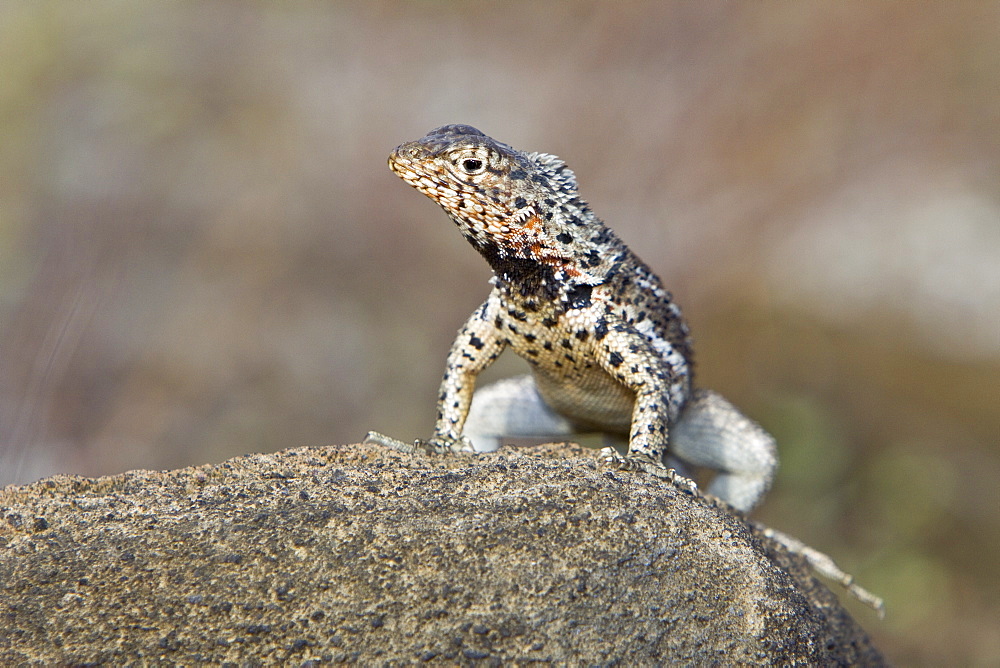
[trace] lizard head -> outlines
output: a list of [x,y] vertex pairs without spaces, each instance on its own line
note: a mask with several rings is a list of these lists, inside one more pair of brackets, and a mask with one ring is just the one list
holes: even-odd
[[599,281],[586,276],[586,265],[579,262],[580,255],[591,249],[581,248],[580,239],[588,238],[588,226],[603,228],[578,196],[575,176],[559,158],[546,154],[521,152],[491,138],[469,125],[449,125],[433,130],[422,138],[397,147],[389,157],[389,167],[405,181],[438,203],[456,223],[465,237],[481,252],[501,278],[540,271],[561,281],[576,279],[591,284]]

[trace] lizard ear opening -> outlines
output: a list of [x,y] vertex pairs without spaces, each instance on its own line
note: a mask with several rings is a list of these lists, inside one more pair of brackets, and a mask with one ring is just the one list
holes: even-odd
[[540,153],[531,153],[527,156],[548,172],[558,182],[566,189],[576,194],[578,190],[578,186],[574,172],[568,168],[563,160],[556,156],[550,154]]

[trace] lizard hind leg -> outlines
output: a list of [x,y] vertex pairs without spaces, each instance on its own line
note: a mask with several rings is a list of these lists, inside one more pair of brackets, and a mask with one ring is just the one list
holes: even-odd
[[541,438],[569,436],[575,432],[568,420],[554,412],[541,398],[532,375],[521,375],[488,385],[475,392],[462,433],[471,440],[476,452],[488,452],[498,449],[503,438]]
[[770,487],[776,472],[778,461],[775,441],[770,435],[720,395],[709,390],[699,390],[686,404],[680,418],[671,430],[671,453],[690,464],[716,470],[717,474],[707,488],[708,493],[720,498],[739,510],[746,513],[756,506]]

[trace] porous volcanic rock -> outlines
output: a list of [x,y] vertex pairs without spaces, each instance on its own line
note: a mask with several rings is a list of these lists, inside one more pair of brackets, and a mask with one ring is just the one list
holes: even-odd
[[311,665],[348,661],[375,664],[436,660],[448,663],[515,664],[542,661],[605,664],[697,663],[880,664],[883,659],[860,628],[798,558],[792,558],[719,504],[684,493],[668,482],[599,466],[593,453],[568,444],[508,449],[480,456],[403,454],[367,444],[293,449],[167,472],[137,471],[98,479],[58,476],[0,492],[0,664],[212,663]]

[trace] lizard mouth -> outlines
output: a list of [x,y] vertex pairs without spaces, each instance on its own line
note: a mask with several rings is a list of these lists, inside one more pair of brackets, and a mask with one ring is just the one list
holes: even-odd
[[[464,222],[465,232],[475,238],[484,233],[496,240],[503,239],[511,251],[525,243],[521,236],[536,230],[539,222],[537,209],[532,204],[526,204],[517,210],[509,211],[500,206],[477,202],[463,196],[464,192],[456,187],[451,187],[427,172],[420,160],[406,155],[408,145],[404,144],[391,153],[388,160],[389,168],[405,182],[436,202],[450,215]],[[532,257],[533,253],[525,253],[525,257]]]
[[419,181],[421,177],[410,167],[413,163],[412,159],[401,157],[400,150],[404,148],[400,146],[391,153],[388,159],[388,165],[391,171],[408,183],[415,186]]
[[455,189],[450,188],[441,181],[428,174],[428,170],[418,168],[424,166],[421,161],[404,155],[407,145],[403,144],[391,153],[388,159],[388,164],[391,170],[405,182],[418,190],[425,195],[439,202],[456,198],[459,194]]

